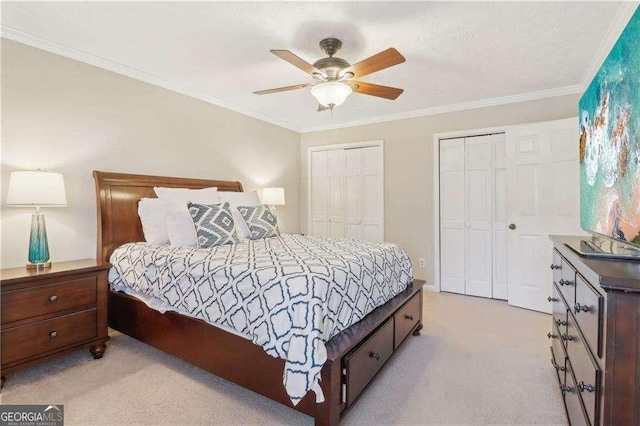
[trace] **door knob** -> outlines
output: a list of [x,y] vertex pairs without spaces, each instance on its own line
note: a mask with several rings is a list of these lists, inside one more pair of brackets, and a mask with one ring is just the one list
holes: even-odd
[[509,229],[514,230],[516,229],[516,225],[512,223],[513,224],[509,224],[508,227]]

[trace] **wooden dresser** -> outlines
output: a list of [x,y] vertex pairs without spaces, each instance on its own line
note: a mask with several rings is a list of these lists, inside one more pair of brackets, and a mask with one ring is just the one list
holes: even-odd
[[95,359],[102,357],[106,348],[105,342],[109,339],[107,329],[107,302],[108,296],[107,275],[110,264],[99,261],[87,259],[77,261],[54,263],[50,269],[43,271],[29,271],[24,267],[0,270],[0,312],[1,356],[2,384],[5,380],[5,375],[13,371],[70,351],[82,346],[88,346]]
[[572,241],[578,242],[580,237],[551,236],[554,247],[551,267],[553,271],[553,291],[548,300],[553,306],[553,321],[548,336],[551,341],[551,362],[557,373],[559,389],[562,394],[570,425],[640,425],[640,262],[611,260],[598,260],[580,256],[564,244]]

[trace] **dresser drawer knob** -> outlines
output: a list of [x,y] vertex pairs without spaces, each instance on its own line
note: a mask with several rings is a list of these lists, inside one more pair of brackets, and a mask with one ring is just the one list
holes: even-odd
[[558,371],[564,371],[562,372],[566,371],[566,368],[565,367],[560,365],[556,363],[555,365],[554,363],[554,368]]
[[585,382],[581,381],[578,386],[578,388],[580,391],[581,392],[593,392],[595,391],[595,387],[592,386],[584,383]]
[[379,360],[381,357],[379,353],[375,352],[370,352],[369,356],[374,359]]
[[561,269],[561,266],[559,265],[551,264],[550,267],[551,270],[554,270]]
[[56,338],[58,334],[57,331],[53,331],[49,334],[50,338]]
[[555,321],[556,323],[559,327],[562,326],[566,326],[568,323],[565,321],[559,319]]
[[574,312],[577,314],[582,311],[587,312],[591,309],[586,305],[582,305],[579,303],[575,303],[574,306]]
[[560,385],[560,389],[562,392],[563,393],[569,392],[570,393],[574,392],[574,388],[564,385]]
[[404,318],[408,320],[413,321],[414,319],[415,318],[411,315],[405,315]]
[[59,298],[55,295],[52,295],[49,299],[52,303],[57,301],[58,299]]
[[565,334],[562,335],[562,339],[566,341],[568,341],[573,340],[573,336],[570,335],[565,333]]
[[560,279],[558,283],[562,286],[566,285],[568,286],[573,284],[573,282],[569,280]]
[[554,302],[558,301],[558,299],[553,297],[549,297],[546,299],[550,302]]
[[557,338],[557,335],[549,333],[547,333],[547,337],[551,339],[552,338]]

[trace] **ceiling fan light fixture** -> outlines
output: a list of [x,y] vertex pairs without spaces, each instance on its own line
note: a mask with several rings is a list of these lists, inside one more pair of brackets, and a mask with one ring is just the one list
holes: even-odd
[[352,92],[352,88],[347,84],[339,82],[327,82],[316,85],[311,89],[311,93],[318,101],[323,106],[331,108],[341,105]]

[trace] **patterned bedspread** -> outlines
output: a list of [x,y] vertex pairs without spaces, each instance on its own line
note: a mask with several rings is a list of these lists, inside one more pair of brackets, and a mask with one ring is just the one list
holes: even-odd
[[135,243],[125,244],[112,253],[109,281],[118,286],[127,286],[139,292],[150,295],[207,322],[227,326],[249,336],[269,354],[286,360],[283,382],[294,405],[310,390],[315,391],[317,403],[324,400],[319,383],[321,369],[327,358],[325,343],[333,336],[362,319],[368,313],[405,289],[413,279],[411,263],[405,251],[395,244],[287,234],[276,237],[204,249]]

